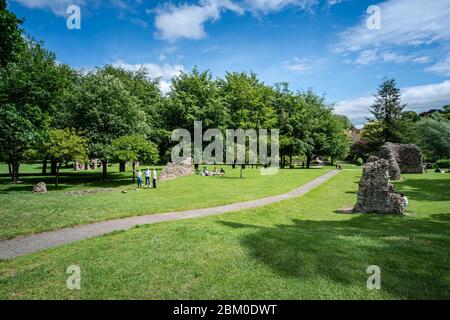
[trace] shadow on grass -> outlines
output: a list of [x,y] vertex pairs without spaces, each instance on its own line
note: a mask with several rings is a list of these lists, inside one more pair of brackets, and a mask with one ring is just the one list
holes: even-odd
[[444,262],[442,255],[448,256],[450,252],[450,213],[439,215],[446,220],[415,220],[405,217],[393,216],[359,215],[349,220],[341,221],[305,221],[294,219],[293,224],[268,227],[228,222],[219,222],[233,228],[247,228],[253,231],[244,236],[241,241],[254,257],[282,276],[306,279],[316,277],[328,278],[337,284],[350,285],[360,281],[363,291],[367,279],[366,268],[371,265],[379,265],[382,271],[382,288],[396,297],[412,299],[450,298],[450,281],[448,277],[448,266]]
[[405,193],[410,199],[418,201],[448,201],[450,198],[450,179],[409,179],[404,181],[396,183],[395,184],[396,189],[400,192]]
[[14,184],[10,182],[10,177],[7,175],[0,175],[0,193],[4,194],[14,192],[32,191],[33,186],[40,182],[45,182],[49,191],[61,191],[73,187],[83,187],[83,189],[96,188],[111,188],[127,186],[133,184],[131,177],[125,174],[117,173],[108,173],[108,180],[102,181],[102,173],[92,172],[62,172],[59,177],[59,184],[58,188],[54,188],[55,181],[55,177],[50,175],[42,176],[35,174],[21,174],[20,179],[21,183]]

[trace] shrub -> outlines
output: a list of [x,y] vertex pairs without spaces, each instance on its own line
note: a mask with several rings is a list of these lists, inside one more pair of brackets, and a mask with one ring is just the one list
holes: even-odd
[[445,169],[450,168],[450,159],[440,159],[442,160],[438,160],[434,165],[435,168]]
[[356,165],[361,166],[362,166],[364,162],[362,158],[358,158],[356,161]]

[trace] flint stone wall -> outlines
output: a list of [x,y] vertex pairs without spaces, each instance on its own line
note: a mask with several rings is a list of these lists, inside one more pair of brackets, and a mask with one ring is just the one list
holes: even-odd
[[165,166],[160,175],[159,180],[171,180],[179,177],[193,175],[194,173],[194,169],[192,164],[192,160],[193,159],[189,158],[178,164],[170,162]]
[[391,180],[401,180],[400,173],[409,173],[422,174],[424,171],[423,155],[419,148],[413,144],[396,144],[387,142],[382,146],[378,155],[379,158],[387,160],[389,163],[389,175]]
[[406,202],[404,198],[400,193],[396,192],[393,186],[389,181],[389,165],[388,161],[383,159],[379,160],[371,159],[376,161],[366,163],[363,169],[363,175],[359,184],[358,199],[353,211],[360,213],[398,214],[403,214],[406,206]]

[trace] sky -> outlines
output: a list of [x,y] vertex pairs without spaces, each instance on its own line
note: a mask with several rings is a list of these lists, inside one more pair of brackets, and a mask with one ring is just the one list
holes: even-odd
[[[328,102],[335,105],[336,113],[347,115],[355,125],[361,126],[370,115],[368,109],[379,84],[386,78],[395,78],[402,91],[402,101],[408,104],[407,109],[420,112],[450,104],[450,0],[370,0],[172,0],[8,0],[9,9],[25,20],[24,29],[31,36],[44,42],[45,47],[55,52],[58,60],[79,69],[91,70],[109,63],[132,70],[145,66],[152,77],[161,77],[161,89],[165,92],[170,91],[170,79],[183,71],[190,71],[195,65],[201,70],[210,70],[215,77],[223,77],[226,71],[253,71],[268,85],[287,80],[294,91],[312,88],[316,93],[325,95]],[[81,29],[67,28],[67,20],[72,12],[66,13],[69,5],[77,5],[80,9]]]

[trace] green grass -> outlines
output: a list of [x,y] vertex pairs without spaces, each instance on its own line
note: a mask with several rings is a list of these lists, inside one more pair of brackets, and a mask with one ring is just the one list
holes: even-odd
[[[165,182],[160,181],[157,189],[146,189],[134,191],[135,186],[131,181],[131,173],[119,174],[117,166],[110,168],[110,180],[101,183],[101,172],[75,172],[70,169],[64,169],[61,174],[61,185],[56,191],[52,185],[54,177],[39,177],[40,165],[26,165],[21,167],[21,184],[10,184],[6,164],[0,167],[6,173],[0,176],[0,239],[57,229],[64,227],[123,217],[209,207],[255,199],[287,192],[331,170],[331,168],[305,170],[299,169],[286,169],[273,176],[261,176],[259,170],[249,168],[244,171],[245,180],[239,178],[240,170],[226,167],[226,177],[209,177],[191,176]],[[79,196],[68,196],[63,194],[68,191],[102,188],[115,188],[116,192]],[[46,181],[50,192],[47,194],[32,194],[32,186],[39,181]],[[121,190],[129,190],[125,195]]]
[[[8,261],[0,261],[0,299],[51,298],[56,299],[330,299],[450,299],[450,175],[406,175],[405,180],[396,186],[410,198],[407,216],[337,214],[336,209],[352,206],[355,202],[360,171],[346,169],[330,181],[302,197],[261,208],[199,219],[160,223],[87,240]],[[66,268],[71,265],[78,265],[81,269],[81,290],[66,289]],[[381,290],[366,289],[367,269],[371,264],[381,267]]]

